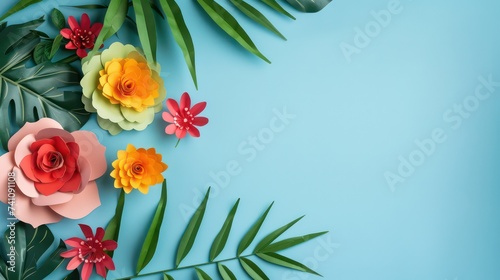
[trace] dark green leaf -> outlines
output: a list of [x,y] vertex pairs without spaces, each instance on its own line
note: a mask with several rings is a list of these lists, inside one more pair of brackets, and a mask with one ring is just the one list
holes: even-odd
[[193,80],[196,88],[198,87],[197,83],[195,63],[195,54],[194,45],[191,36],[183,18],[181,11],[175,0],[160,0],[160,4],[167,17],[167,20],[175,40],[183,52],[185,61],[187,65]]
[[173,277],[165,273],[164,272],[163,279],[166,280],[175,280]]
[[263,238],[256,246],[253,252],[255,253],[260,252],[261,252],[263,248],[267,247],[270,244],[283,233],[287,230],[297,222],[305,216],[302,216],[283,226],[272,232]]
[[[90,4],[92,5],[82,5],[68,6],[69,7],[83,9],[101,9],[108,8],[108,6],[104,5],[94,4]],[[64,7],[66,7],[65,5],[61,5]]]
[[200,227],[201,223],[203,219],[210,192],[210,188],[209,188],[202,202],[193,215],[182,237],[178,247],[175,264],[175,267],[178,267],[180,263],[187,255],[191,249],[193,245]]
[[163,220],[166,207],[167,203],[167,191],[166,180],[163,181],[161,196],[159,201],[157,207],[156,211],[145,239],[141,250],[137,264],[136,271],[137,274],[150,262],[156,250],[160,232],[161,227]]
[[239,203],[240,199],[238,199],[228,215],[222,227],[216,237],[212,245],[210,252],[209,260],[212,262],[222,251],[226,244],[232,225]]
[[75,269],[64,278],[62,279],[65,280],[79,280],[80,278],[80,276],[78,270]]
[[49,41],[44,41],[39,43],[35,46],[35,47],[33,51],[33,58],[36,64],[40,64],[49,60],[48,56],[45,54],[50,52],[52,45],[53,44]]
[[150,0],[150,5],[153,10],[163,19],[165,19],[165,18],[162,12],[161,11],[161,10],[155,2]]
[[6,18],[15,13],[22,10],[27,7],[34,4],[43,1],[41,0],[19,0],[21,1],[17,1],[17,3],[3,15],[0,17],[0,21],[2,21]]
[[61,12],[61,11],[55,8],[52,10],[51,17],[52,23],[60,30],[64,28],[66,24],[66,22],[64,16]]
[[94,48],[91,53],[87,56],[90,57],[98,50],[105,40],[109,38],[113,35],[120,29],[124,22],[127,15],[128,5],[128,1],[118,0],[110,0],[110,3],[108,7],[105,15],[102,29],[97,38],[95,43]]
[[68,56],[59,60],[54,63],[57,63],[68,64],[79,59],[79,57],[75,54]]
[[156,63],[156,47],[157,49],[156,25],[153,11],[151,6],[148,2],[141,0],[132,0],[133,5],[135,13],[136,22],[138,35],[146,57],[150,63]]
[[[73,131],[81,128],[89,118],[89,113],[84,110],[84,106],[81,101],[81,88],[79,84],[81,77],[78,71],[69,65],[46,62],[27,69],[25,63],[31,58],[31,54],[35,47],[40,41],[38,36],[30,31],[38,26],[44,20],[35,20],[23,24],[9,26],[0,31],[0,79],[1,86],[0,91],[0,140],[5,149],[11,135],[27,122],[34,122],[44,117],[49,117],[59,122],[66,130]],[[69,85],[80,91],[70,91]]]
[[219,273],[223,279],[224,280],[237,280],[236,276],[234,274],[229,268],[224,265],[220,263],[217,264],[217,265]]
[[272,252],[269,252],[265,253],[257,253],[257,256],[262,259],[270,263],[289,268],[321,276],[321,275],[304,265],[296,261],[279,254]]
[[270,64],[270,61],[260,52],[247,34],[242,27],[234,17],[225,9],[213,0],[197,0],[197,1],[205,11],[219,27],[246,49]]
[[282,38],[282,39],[286,40],[286,39],[269,20],[259,11],[249,4],[242,0],[230,0],[238,9],[250,18],[255,21]]
[[275,0],[260,0],[276,11],[290,18],[295,20],[296,18],[287,11]]
[[266,274],[262,271],[262,269],[249,259],[242,257],[240,258],[239,258],[241,266],[242,266],[245,271],[252,279],[257,280],[269,280],[269,279]]
[[300,244],[317,237],[322,235],[328,232],[329,231],[323,231],[325,232],[320,232],[306,235],[302,236],[285,239],[281,241],[271,244],[261,250],[261,252],[277,252]]
[[270,210],[274,203],[274,201],[267,209],[263,214],[253,225],[247,232],[240,242],[237,251],[237,255],[240,256],[243,251],[250,245],[259,231]]
[[331,2],[331,0],[285,0],[289,3],[295,8],[300,11],[310,13],[318,12]]
[[50,39],[50,36],[45,33],[41,31],[35,30],[30,31],[36,34],[41,38],[48,39]]
[[[105,236],[104,234],[103,240],[111,240],[118,241],[120,228],[125,200],[125,192],[122,190],[120,193],[117,204],[115,212],[115,214],[110,221],[106,227],[105,232]],[[111,258],[113,255],[114,251],[108,251],[107,253]]]
[[199,280],[212,280],[212,278],[206,273],[202,270],[198,268],[195,268],[196,273]]
[[53,58],[57,51],[60,47],[62,39],[63,39],[62,35],[58,34],[54,39],[51,49],[49,57],[49,60]]
[[60,256],[62,252],[66,251],[66,247],[63,241],[60,240],[59,244],[55,251],[46,259],[40,267],[36,269],[33,274],[31,274],[27,277],[24,278],[24,280],[35,280],[44,279],[60,266],[64,261],[65,259]]

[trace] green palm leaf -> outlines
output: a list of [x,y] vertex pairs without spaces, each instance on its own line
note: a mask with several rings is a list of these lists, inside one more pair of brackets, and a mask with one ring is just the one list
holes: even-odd
[[233,272],[226,266],[220,263],[218,263],[217,266],[219,273],[223,279],[224,280],[237,280],[237,279]]
[[280,37],[285,40],[287,39],[277,30],[277,29],[262,13],[252,6],[246,2],[242,0],[230,0],[233,5],[250,18],[256,22],[260,24]]
[[297,222],[305,216],[302,216],[283,226],[277,229],[266,236],[257,244],[253,252],[256,253],[261,252],[262,249],[266,247],[287,230]]
[[210,252],[209,260],[212,261],[221,253],[226,244],[232,225],[240,200],[239,198],[228,215],[223,225],[215,239],[212,245]]
[[285,0],[289,3],[295,8],[300,11],[310,13],[318,12],[331,2],[333,0]]
[[264,273],[262,269],[252,261],[250,259],[243,257],[240,258],[240,263],[243,268],[245,271],[252,279],[257,280],[269,280],[268,276]]
[[270,252],[266,252],[268,253],[257,253],[257,256],[263,260],[273,264],[301,271],[306,272],[320,276],[322,276],[321,275],[303,264],[282,255],[276,253]]
[[0,17],[0,21],[1,21],[13,14],[29,6],[42,1],[43,0],[20,0],[10,9],[3,15]]
[[136,18],[136,24],[139,37],[140,41],[145,53],[146,57],[150,63],[156,63],[157,35],[156,26],[153,9],[150,3],[146,2],[142,0],[132,0]]
[[297,19],[287,11],[275,0],[260,0],[276,11],[294,20]]
[[212,278],[206,273],[202,270],[198,268],[195,268],[196,273],[199,280],[212,280]]
[[261,227],[269,212],[274,203],[273,201],[263,214],[253,225],[247,232],[240,242],[237,251],[237,255],[240,256],[243,251],[251,244]]

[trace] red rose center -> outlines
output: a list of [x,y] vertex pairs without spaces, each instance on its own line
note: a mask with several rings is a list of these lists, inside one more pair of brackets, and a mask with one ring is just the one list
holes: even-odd
[[56,170],[60,168],[64,165],[64,159],[61,153],[57,151],[52,151],[48,152],[44,155],[40,165],[39,164],[39,168],[46,172],[50,172]]

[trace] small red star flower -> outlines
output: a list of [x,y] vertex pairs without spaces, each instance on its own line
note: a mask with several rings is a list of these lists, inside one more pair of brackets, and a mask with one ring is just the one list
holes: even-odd
[[60,34],[65,38],[70,40],[65,46],[66,49],[76,49],[76,53],[81,59],[87,56],[86,49],[93,49],[95,41],[99,34],[103,26],[101,23],[97,23],[91,24],[88,14],[84,13],[81,16],[80,25],[77,21],[73,16],[68,16],[68,23],[71,28],[65,28],[60,31]]
[[170,112],[163,112],[162,117],[164,121],[171,123],[166,127],[165,132],[168,134],[175,134],[178,139],[181,139],[185,137],[187,133],[194,137],[199,137],[201,132],[194,126],[205,126],[208,122],[208,118],[204,117],[198,117],[197,115],[201,113],[206,107],[206,102],[200,102],[191,107],[191,100],[188,93],[184,92],[181,97],[180,102],[180,106],[174,99],[168,99],[166,103],[167,107]]
[[107,255],[105,251],[114,251],[117,247],[117,243],[112,240],[102,240],[105,234],[104,228],[98,227],[94,236],[91,228],[87,225],[83,224],[79,224],[80,227],[86,239],[82,239],[77,237],[70,238],[64,241],[69,246],[73,247],[73,248],[60,254],[64,258],[71,258],[67,266],[67,270],[74,270],[83,263],[83,266],[81,270],[81,276],[82,280],[88,280],[90,277],[95,266],[97,274],[98,274],[104,278],[106,277],[106,269],[110,270],[114,270],[115,266],[112,258]]

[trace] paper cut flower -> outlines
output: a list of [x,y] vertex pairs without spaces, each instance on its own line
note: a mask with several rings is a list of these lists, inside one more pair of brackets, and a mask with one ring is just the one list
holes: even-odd
[[77,21],[73,16],[68,16],[68,23],[71,28],[65,28],[60,31],[60,34],[65,38],[70,40],[65,46],[66,49],[76,49],[76,54],[81,58],[87,57],[87,49],[94,49],[94,44],[103,26],[101,23],[97,23],[91,24],[88,14],[84,13],[81,16],[80,25]]
[[84,234],[85,240],[77,237],[70,238],[64,241],[69,246],[73,247],[73,248],[60,254],[61,257],[66,258],[71,258],[67,266],[67,270],[73,270],[80,266],[83,263],[81,271],[81,279],[85,280],[89,279],[93,271],[94,265],[97,273],[104,278],[106,277],[106,269],[114,271],[115,267],[113,260],[105,251],[114,251],[117,247],[117,242],[110,240],[102,240],[105,234],[104,228],[98,227],[94,236],[91,228],[87,225],[83,224],[78,224]]
[[114,184],[114,188],[122,188],[126,193],[130,193],[134,189],[138,189],[142,194],[147,194],[150,186],[163,182],[164,178],[161,173],[169,167],[166,164],[162,162],[162,154],[157,154],[154,148],[147,149],[141,148],[137,149],[130,143],[125,150],[121,150],[116,153],[118,157],[112,164],[114,170],[109,175],[115,179]]
[[191,100],[188,93],[184,92],[181,97],[180,102],[180,106],[174,99],[168,99],[166,103],[167,107],[170,112],[163,112],[162,117],[166,122],[171,123],[165,129],[165,133],[170,134],[175,134],[177,138],[181,139],[185,137],[187,133],[194,137],[199,137],[201,132],[194,126],[205,126],[208,122],[208,118],[204,117],[198,117],[197,115],[201,113],[206,107],[206,102],[200,102],[191,107]]
[[155,69],[150,66],[144,56],[132,45],[124,45],[116,41],[107,49],[103,51],[100,55],[96,55],[81,65],[84,76],[81,81],[83,92],[82,100],[88,112],[97,112],[98,125],[107,130],[114,136],[124,130],[143,130],[153,121],[155,113],[161,111],[162,103],[166,96],[166,91],[161,78],[158,73],[160,69]]
[[94,180],[103,175],[107,167],[105,155],[105,147],[100,144],[94,133],[87,131],[77,131],[70,133],[64,130],[60,124],[54,120],[47,118],[43,118],[33,123],[27,123],[16,133],[12,136],[8,143],[8,152],[0,157],[0,165],[4,171],[0,173],[0,182],[7,182],[8,171],[13,171],[15,180],[15,197],[8,196],[10,186],[5,183],[0,184],[0,201],[7,203],[15,198],[15,210],[13,214],[20,220],[30,224],[34,227],[44,224],[58,222],[64,217],[75,219],[83,218],[100,205],[100,201],[97,186]]

